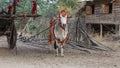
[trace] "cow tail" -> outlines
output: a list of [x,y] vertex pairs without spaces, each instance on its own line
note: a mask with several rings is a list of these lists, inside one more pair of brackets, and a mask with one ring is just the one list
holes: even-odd
[[54,48],[57,49],[57,45],[55,40],[54,43]]

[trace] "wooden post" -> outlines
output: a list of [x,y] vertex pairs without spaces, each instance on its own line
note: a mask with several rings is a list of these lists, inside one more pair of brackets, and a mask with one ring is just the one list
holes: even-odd
[[120,35],[120,23],[119,25],[119,37]]
[[119,29],[119,25],[117,24],[115,24],[115,33],[119,34],[118,33]]
[[103,32],[103,27],[101,23],[100,26],[100,36],[101,40],[102,38],[103,34],[102,36]]
[[16,2],[17,1],[13,0],[14,7],[13,14],[16,14]]
[[92,26],[91,28],[92,24],[88,24],[87,27],[87,31],[89,34],[93,33],[92,30]]
[[[78,29],[77,31],[78,27],[78,21],[76,24],[76,41],[77,43],[78,33]],[[78,20],[79,22],[79,19]]]

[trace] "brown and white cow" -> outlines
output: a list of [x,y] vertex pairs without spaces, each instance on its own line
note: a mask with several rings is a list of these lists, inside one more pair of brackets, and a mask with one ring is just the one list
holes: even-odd
[[67,41],[68,39],[68,16],[65,10],[62,10],[59,14],[59,16],[54,18],[55,19],[51,20],[50,25],[50,37],[49,42],[51,45],[54,40],[54,47],[56,50],[56,56],[58,56],[59,55],[59,51],[60,51],[60,56],[64,56],[63,50],[64,52],[63,47]]

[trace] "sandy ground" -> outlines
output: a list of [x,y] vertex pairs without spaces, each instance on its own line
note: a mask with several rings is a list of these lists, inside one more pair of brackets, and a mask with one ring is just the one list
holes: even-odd
[[44,45],[40,45],[36,46],[32,44],[33,45],[26,45],[25,43],[18,41],[17,44],[17,55],[15,49],[13,50],[9,50],[7,47],[8,45],[6,41],[5,37],[1,37],[0,40],[0,68],[120,68],[120,46],[119,42],[114,41],[112,42],[109,41],[105,42],[104,40],[103,44],[108,44],[107,46],[111,47],[115,51],[93,51],[92,53],[88,53],[83,51],[78,50],[75,48],[71,47],[68,45],[66,45],[65,50],[65,56],[63,57],[57,57],[55,56],[55,52],[53,49],[49,54],[48,50],[49,52],[48,47],[50,46]]

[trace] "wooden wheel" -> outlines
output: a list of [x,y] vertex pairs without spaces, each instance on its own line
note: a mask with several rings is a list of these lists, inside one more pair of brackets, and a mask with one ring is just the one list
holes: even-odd
[[9,29],[10,33],[10,34],[7,35],[7,41],[10,49],[13,49],[16,45],[17,37],[17,33],[16,28],[14,23],[12,23]]

